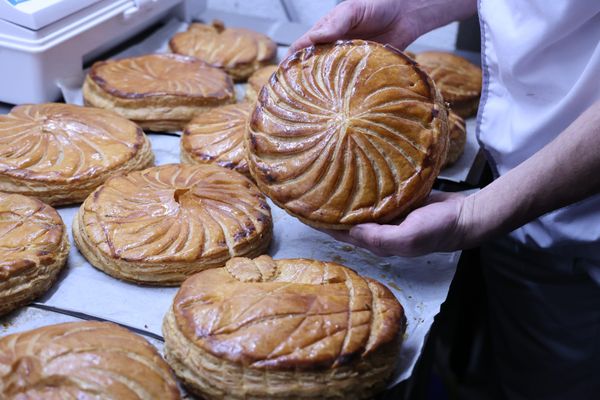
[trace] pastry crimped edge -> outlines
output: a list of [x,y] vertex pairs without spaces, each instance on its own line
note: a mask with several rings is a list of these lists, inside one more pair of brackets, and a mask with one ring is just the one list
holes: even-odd
[[32,180],[28,181],[0,174],[0,191],[24,195],[36,198],[52,206],[56,206],[74,204],[83,202],[94,190],[105,182],[110,177],[118,174],[131,171],[144,169],[154,164],[154,155],[152,151],[150,141],[140,129],[140,133],[143,138],[143,143],[136,155],[116,168],[106,170],[92,178],[87,180],[80,179],[59,184],[48,180],[44,181],[36,181]]
[[[165,316],[162,327],[165,344],[164,350],[165,358],[179,379],[191,393],[206,399],[273,399],[277,398],[294,399],[368,399],[384,389],[394,370],[399,348],[398,341],[390,342],[372,354],[354,363],[332,369],[310,371],[294,370],[265,370],[249,368],[217,357],[197,346],[186,338],[177,326],[172,306]],[[219,379],[217,385],[210,382]]]
[[50,289],[56,281],[60,272],[66,263],[70,247],[66,226],[63,225],[63,232],[54,262],[48,265],[41,264],[34,268],[30,269],[11,277],[5,281],[0,281],[0,316],[6,314],[30,303]]
[[191,96],[177,96],[173,95],[149,96],[138,98],[126,98],[113,95],[102,89],[88,74],[83,85],[83,95],[85,105],[106,109],[110,110],[134,122],[146,130],[161,132],[162,131],[180,131],[198,113],[207,111],[216,106],[234,103],[236,97],[232,96],[223,100],[203,98],[195,98]]
[[[83,225],[82,205],[74,217],[72,226],[74,243],[83,256],[95,267],[111,276],[121,280],[138,284],[153,286],[178,286],[189,276],[206,269],[220,267],[224,265],[232,256],[229,252],[223,252],[221,257],[206,257],[201,261],[184,262],[168,264],[164,264],[137,262],[132,262],[112,257],[93,245],[82,227]],[[242,246],[237,247],[235,256],[256,257],[266,252],[270,244],[273,230],[272,225],[267,229],[253,241],[247,242]]]

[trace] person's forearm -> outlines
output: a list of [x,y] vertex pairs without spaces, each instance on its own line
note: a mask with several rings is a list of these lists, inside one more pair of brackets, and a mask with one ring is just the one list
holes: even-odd
[[418,22],[419,26],[415,27],[419,35],[423,34],[452,22],[462,20],[474,15],[477,13],[477,0],[432,0],[416,1],[396,0],[399,1],[405,1],[405,20],[408,24],[412,21]]
[[464,230],[468,243],[476,244],[490,237],[509,232],[546,213],[573,203],[600,192],[600,100],[586,111],[555,139],[531,157],[477,193],[466,198],[462,207],[459,225]]

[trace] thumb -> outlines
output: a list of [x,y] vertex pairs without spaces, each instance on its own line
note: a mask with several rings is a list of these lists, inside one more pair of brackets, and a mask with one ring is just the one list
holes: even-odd
[[315,24],[315,25],[307,34],[308,38],[315,44],[320,43],[328,43],[345,37],[352,29],[360,18],[362,12],[361,6],[354,2],[343,2],[337,6],[328,14]]

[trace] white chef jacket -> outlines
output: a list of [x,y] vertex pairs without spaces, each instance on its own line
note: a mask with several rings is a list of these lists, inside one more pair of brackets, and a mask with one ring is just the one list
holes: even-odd
[[[484,82],[477,126],[478,139],[492,165],[495,175],[502,175],[528,158],[556,137],[593,103],[600,99],[600,0],[479,0],[479,9],[482,37],[482,62]],[[600,195],[596,195],[576,204],[554,211],[514,231],[510,236],[529,246],[600,260]]]

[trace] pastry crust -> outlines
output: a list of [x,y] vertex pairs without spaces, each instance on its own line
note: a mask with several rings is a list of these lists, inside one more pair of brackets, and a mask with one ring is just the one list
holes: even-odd
[[57,324],[6,336],[0,339],[0,397],[7,400],[16,399],[107,399],[132,400],[178,400],[180,396],[175,380],[168,366],[160,356],[155,348],[141,337],[113,323],[88,321]]
[[92,67],[84,82],[83,95],[86,104],[111,110],[137,123],[145,129],[156,131],[172,131],[181,130],[196,114],[216,106],[235,102],[233,82],[224,72],[195,58],[172,54],[153,54],[137,57],[97,62]]
[[244,145],[244,136],[251,107],[249,103],[238,103],[230,105],[222,106],[196,116],[185,128],[181,140],[181,162],[188,164],[214,164],[234,170],[250,177],[247,161],[246,151]]
[[410,59],[391,47],[368,41],[355,40],[301,49],[282,63],[274,76],[262,90],[250,119],[246,142],[250,170],[260,189],[278,205],[307,224],[321,228],[347,229],[356,224],[375,221],[386,222],[407,213],[422,202],[429,193],[446,154],[448,138],[446,107],[432,80]]
[[377,281],[362,277],[353,271],[338,264],[305,259],[274,260],[267,255],[252,260],[247,258],[233,258],[224,267],[200,272],[184,282],[163,322],[166,358],[178,377],[193,392],[207,399],[325,399],[370,398],[384,388],[393,371],[406,323],[403,308],[388,289]]
[[275,72],[277,69],[277,65],[269,65],[259,69],[254,73],[250,77],[246,86],[245,98],[248,102],[253,103],[257,100],[259,93],[263,86],[267,84],[270,78]]
[[448,150],[443,167],[447,167],[453,164],[462,156],[466,142],[466,125],[464,120],[454,112],[450,111],[448,115],[449,129],[449,143]]
[[478,106],[482,88],[482,73],[481,69],[464,58],[451,53],[439,52],[432,51],[420,53],[416,55],[415,59],[424,70],[429,73],[431,77],[435,82],[443,97],[450,105],[451,110],[463,118],[468,118],[476,113]]
[[223,69],[236,81],[246,80],[250,75],[263,66],[272,62],[276,56],[277,46],[268,36],[247,29],[237,28],[225,28],[223,24],[215,21],[211,25],[196,23],[191,24],[187,31],[175,34],[169,43],[171,51],[178,54],[196,57],[212,65]]
[[169,164],[112,178],[90,195],[82,205],[73,223],[73,235],[77,247],[92,265],[114,277],[131,282],[150,285],[178,285],[188,276],[205,269],[223,266],[227,260],[237,255],[258,256],[267,250],[272,234],[272,220],[269,207],[264,197],[249,179],[234,171],[213,165],[190,165]]
[[108,111],[66,104],[48,103],[37,105],[24,105],[14,107],[9,114],[0,115],[0,190],[35,197],[51,205],[61,205],[81,202],[111,175],[145,168],[153,164],[154,158],[149,141],[140,128],[133,123]]
[[36,199],[16,194],[9,194],[0,192],[0,316],[29,303],[47,291],[56,280],[60,271],[64,265],[70,248],[65,226],[59,214],[51,207]]

